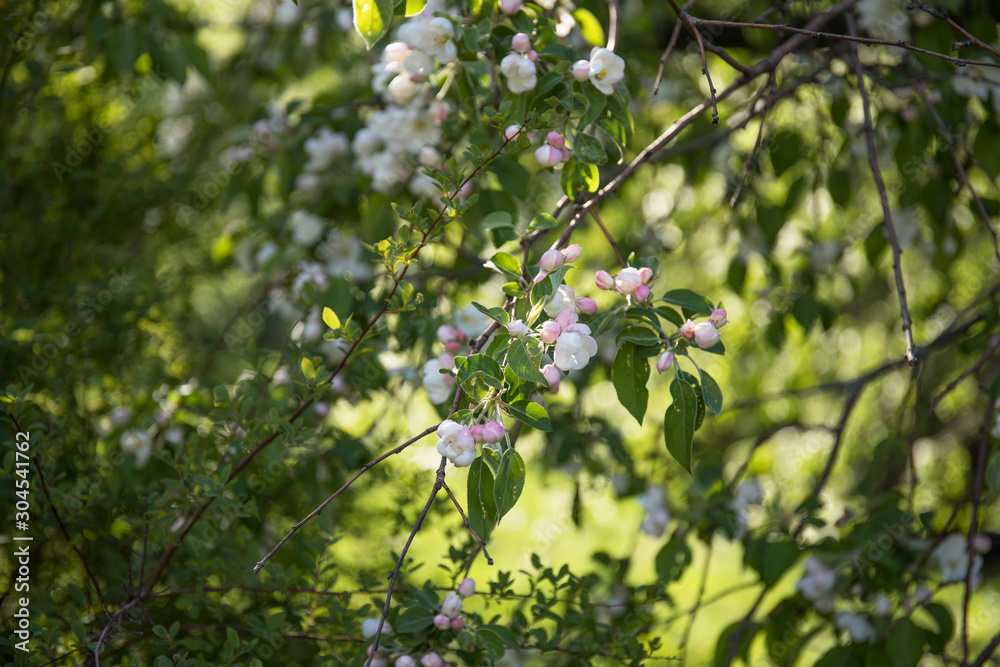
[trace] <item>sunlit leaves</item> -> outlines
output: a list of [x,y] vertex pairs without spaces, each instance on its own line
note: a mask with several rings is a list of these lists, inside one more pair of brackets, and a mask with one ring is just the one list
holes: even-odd
[[638,356],[635,344],[631,342],[627,342],[622,345],[617,354],[612,367],[612,379],[620,402],[641,425],[646,410],[649,396],[646,385],[650,372],[648,360]]
[[369,49],[389,30],[394,7],[392,0],[353,0],[354,18],[355,28],[362,37]]

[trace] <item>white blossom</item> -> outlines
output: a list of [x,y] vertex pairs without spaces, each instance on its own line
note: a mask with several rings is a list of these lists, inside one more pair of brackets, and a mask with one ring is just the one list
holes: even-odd
[[457,49],[452,39],[454,31],[451,21],[443,17],[417,16],[401,26],[397,34],[400,39],[416,49],[420,50],[428,56],[435,58],[442,64],[451,63],[457,56]]
[[440,372],[441,370],[445,370],[438,359],[431,359],[426,362],[423,367],[423,384],[427,392],[428,397],[431,402],[437,404],[447,401],[450,396],[456,379],[451,376]]
[[453,316],[456,328],[470,338],[474,338],[480,335],[489,327],[491,320],[484,314],[477,309],[473,305],[469,304],[463,308],[454,311]]
[[345,134],[332,132],[329,128],[322,127],[316,136],[306,140],[303,146],[310,159],[304,167],[306,171],[321,171],[326,169],[338,158],[347,152],[349,143]]
[[846,630],[851,638],[852,643],[868,643],[874,640],[875,634],[874,629],[868,619],[867,615],[854,612],[839,612],[835,614],[835,624],[837,629],[842,631]]
[[296,210],[289,220],[289,224],[292,230],[292,239],[294,243],[303,246],[310,246],[316,243],[321,237],[326,225],[323,219],[313,214],[300,210]]
[[882,40],[898,42],[909,39],[910,17],[905,10],[905,0],[859,0],[855,7],[858,19],[858,26],[871,37]]
[[513,93],[518,94],[535,88],[537,81],[535,63],[526,55],[511,52],[502,59],[500,64],[501,70],[507,80],[508,89]]
[[554,364],[563,371],[579,370],[585,367],[591,358],[597,354],[598,347],[596,342],[591,336],[591,330],[586,324],[573,324],[566,328],[556,341],[555,345]]
[[596,47],[591,52],[589,76],[592,83],[602,94],[609,95],[614,94],[615,85],[623,79],[625,68],[624,60],[609,49]]
[[462,599],[455,591],[450,591],[446,596],[441,606],[442,613],[443,613],[450,618],[456,618],[460,613],[463,607]]
[[796,584],[796,588],[804,597],[812,602],[818,611],[825,612],[832,611],[833,605],[832,589],[836,578],[834,571],[822,564],[816,557],[812,556],[806,562],[804,566],[805,572],[803,576]]
[[[361,627],[363,637],[367,639],[374,637],[377,631],[381,618],[371,617],[363,620]],[[392,627],[387,621],[383,625],[382,634],[392,634]]]
[[[956,532],[947,536],[935,549],[932,554],[941,570],[943,583],[947,583],[964,581],[968,576],[969,556],[968,545],[966,537]],[[974,581],[979,574],[983,562],[982,555],[976,554],[973,558],[973,575]]]
[[555,317],[564,310],[576,311],[576,300],[575,291],[571,287],[564,285],[560,285],[554,293],[549,298],[544,307],[544,312],[551,317]]

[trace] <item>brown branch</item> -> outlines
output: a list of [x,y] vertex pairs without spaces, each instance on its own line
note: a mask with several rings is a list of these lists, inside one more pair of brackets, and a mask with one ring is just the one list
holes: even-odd
[[[858,88],[862,99],[864,115],[864,125],[869,163],[880,198],[886,231],[893,251],[893,265],[898,298],[899,298],[905,342],[905,355],[908,365],[915,366],[918,362],[912,330],[913,324],[909,312],[902,273],[901,260],[902,252],[892,219],[886,188],[878,162],[873,129],[869,95],[864,80],[864,72],[855,46],[852,60],[854,65]],[[846,18],[850,34],[856,34],[856,27],[853,15],[847,13]]]
[[599,216],[595,208],[589,212],[609,242],[621,267],[625,269],[628,265],[623,257],[615,240],[604,225]]
[[[760,91],[762,94],[765,89],[769,91],[765,103],[761,117],[760,124],[754,146],[744,166],[741,177],[729,202],[731,208],[735,208],[739,196],[748,176],[751,167],[755,161],[761,144],[768,113],[775,100],[775,76],[773,70],[769,75],[764,87]],[[751,105],[751,113],[756,104],[756,100]]]
[[992,237],[995,255],[1000,263],[1000,242],[983,203],[973,186],[958,155],[956,147],[949,130],[938,112],[926,93],[926,86],[922,83],[915,87],[917,92],[935,120],[949,149],[962,182],[967,186],[976,204],[984,225]]
[[[679,37],[682,22],[678,19],[674,26],[672,33],[667,46],[660,59],[658,69],[652,89],[652,94],[657,95],[662,78],[666,62],[673,50]],[[684,6],[685,11],[692,7],[695,0],[689,0]]]
[[917,8],[947,23],[954,29],[967,38],[964,42],[957,42],[953,44],[952,48],[953,52],[965,46],[975,45],[991,53],[996,56],[1000,57],[1000,50],[980,40],[950,18],[944,9],[936,9],[929,6],[918,0],[912,0],[907,4],[907,8]]
[[690,15],[679,7],[675,0],[668,0],[678,19],[695,38],[698,46],[703,66],[702,73],[706,78],[708,83],[712,108],[712,120],[713,124],[718,124],[718,113],[716,95],[716,90],[712,81],[706,58],[705,47],[705,43],[700,31],[694,26],[690,20]]
[[462,518],[464,525],[478,543],[479,547],[482,551],[489,565],[493,565],[493,560],[489,555],[486,549],[486,543],[474,530],[456,498],[446,483],[442,479],[442,488],[444,489]]

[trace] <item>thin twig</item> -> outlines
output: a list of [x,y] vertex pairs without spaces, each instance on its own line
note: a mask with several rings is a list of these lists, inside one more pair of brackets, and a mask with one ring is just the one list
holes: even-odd
[[390,575],[390,581],[387,594],[379,624],[373,639],[371,651],[365,663],[365,667],[369,667],[378,651],[380,637],[389,612],[392,594],[401,568],[408,550],[411,545],[438,493],[444,484],[445,468],[448,459],[442,456],[440,465],[436,473],[436,479],[429,498],[411,531],[408,538]]
[[[729,202],[730,207],[734,208],[739,198],[739,196],[748,176],[751,167],[754,163],[761,144],[768,113],[775,100],[775,76],[773,70],[769,75],[764,87],[761,92],[766,89],[769,91],[765,102],[755,143],[751,152],[744,166],[741,177]],[[755,105],[751,104],[751,112]]]
[[252,569],[256,575],[264,565],[289,538],[299,529],[314,517],[319,515],[326,506],[349,487],[366,472],[380,462],[389,457],[400,453],[413,444],[436,430],[439,424],[435,424],[395,448],[368,462],[350,479],[295,525],[279,541]]
[[690,20],[690,16],[687,11],[683,10],[677,5],[676,0],[668,0],[678,19],[695,38],[698,46],[703,66],[702,73],[706,78],[708,83],[712,108],[712,120],[713,124],[718,124],[719,119],[716,100],[716,90],[712,81],[706,57],[704,40],[699,30]]
[[[902,273],[901,260],[902,252],[892,219],[892,213],[889,205],[887,191],[878,163],[868,90],[865,84],[863,69],[855,47],[852,58],[859,91],[862,99],[864,115],[864,129],[866,137],[869,164],[878,190],[884,217],[884,223],[893,253],[893,265],[897,292],[900,304],[906,350],[905,354],[907,362],[911,367],[918,363],[912,331],[913,324],[909,312]],[[846,14],[848,28],[851,34],[856,34],[856,25],[852,14]]]
[[[660,59],[657,73],[654,82],[652,90],[653,95],[657,94],[662,78],[666,62],[673,50],[678,39],[683,22],[679,18],[675,24],[667,46]],[[682,9],[686,12],[693,6],[695,0],[688,0]]]
[[621,267],[624,268],[628,266],[627,262],[624,259],[614,238],[609,232],[601,220],[595,208],[589,212],[609,242]]
[[997,352],[1000,343],[991,341],[982,355],[976,362],[950,383],[933,399],[930,407],[927,412],[928,417],[932,415],[942,400],[967,378],[973,373],[977,372],[987,360]]
[[950,132],[940,115],[926,93],[926,86],[922,83],[916,86],[917,92],[935,120],[948,147],[962,181],[969,190],[976,204],[984,225],[992,237],[995,255],[1000,264],[1000,242],[983,203],[969,179],[958,153]]
[[906,7],[911,8],[915,7],[947,23],[954,29],[964,35],[967,39],[963,42],[957,42],[953,44],[952,49],[954,52],[965,46],[975,45],[991,53],[996,56],[1000,57],[1000,50],[987,43],[977,38],[950,18],[945,10],[933,8],[917,0],[911,0]]
[[445,491],[458,511],[463,521],[464,525],[478,543],[489,565],[493,565],[493,560],[489,555],[486,549],[486,543],[474,530],[456,498],[446,483],[442,481],[442,487]]

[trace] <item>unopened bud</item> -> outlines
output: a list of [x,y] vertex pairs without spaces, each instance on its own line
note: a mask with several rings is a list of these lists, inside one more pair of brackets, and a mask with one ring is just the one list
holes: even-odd
[[591,315],[597,312],[598,307],[596,301],[588,297],[584,297],[577,300],[577,306],[580,311],[581,312],[587,315]]
[[614,289],[615,282],[608,272],[603,270],[596,271],[596,284],[599,289],[606,290]]
[[549,249],[541,256],[539,263],[540,268],[548,273],[558,270],[565,263],[565,257],[559,250]]

